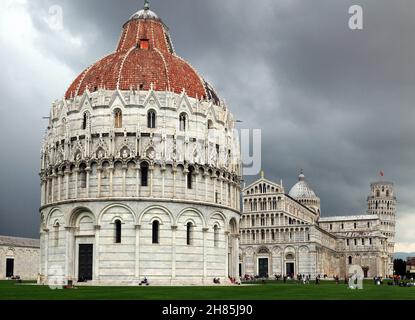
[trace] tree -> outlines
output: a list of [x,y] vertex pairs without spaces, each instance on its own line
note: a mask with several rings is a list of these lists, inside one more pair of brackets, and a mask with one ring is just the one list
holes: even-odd
[[394,267],[395,273],[396,275],[405,276],[406,274],[406,262],[404,260],[400,259],[395,259],[394,262]]

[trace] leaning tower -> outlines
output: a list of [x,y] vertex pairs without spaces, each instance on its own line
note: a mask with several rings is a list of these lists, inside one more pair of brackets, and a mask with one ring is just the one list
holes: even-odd
[[375,214],[380,218],[381,224],[381,231],[383,235],[387,237],[388,243],[388,252],[389,260],[388,273],[393,275],[393,261],[395,237],[396,206],[396,198],[394,192],[394,184],[390,182],[380,181],[371,184],[371,193],[367,200],[368,204],[368,214]]

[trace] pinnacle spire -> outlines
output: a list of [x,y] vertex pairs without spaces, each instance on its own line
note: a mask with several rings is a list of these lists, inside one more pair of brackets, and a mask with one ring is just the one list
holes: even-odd
[[305,170],[301,169],[299,177],[299,181],[304,181],[305,179],[304,171]]
[[144,3],[144,10],[149,10],[150,9],[150,5],[149,0],[145,0]]

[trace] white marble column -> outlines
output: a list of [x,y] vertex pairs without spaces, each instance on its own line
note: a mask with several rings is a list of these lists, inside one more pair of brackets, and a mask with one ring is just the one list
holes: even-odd
[[203,228],[203,277],[204,283],[207,283],[207,264],[208,256],[207,258],[208,247],[208,243],[207,239],[209,230],[209,228]]
[[65,197],[67,201],[69,198],[69,181],[71,173],[69,168],[67,168],[65,172],[66,181],[66,185],[65,192],[66,190],[66,195]]
[[71,280],[70,271],[70,259],[69,246],[70,232],[71,228],[69,227],[65,227],[65,268],[64,272],[66,279],[67,280]]
[[51,202],[53,203],[55,199],[54,190],[55,192],[55,176],[56,178],[55,172],[53,175],[52,173],[51,180]]
[[230,233],[231,232],[227,231],[225,233],[225,250],[224,250],[226,255],[225,264],[225,275],[227,278],[230,274],[229,273],[229,249],[230,251],[229,244],[229,237]]
[[188,190],[187,185],[188,187],[188,173],[190,172],[185,169],[183,172],[184,178],[184,197],[187,201]]
[[154,174],[154,167],[151,167],[150,170],[150,197],[153,197],[153,188],[154,180],[153,182]]
[[126,197],[126,182],[127,168],[128,170],[127,166],[123,166],[122,170],[123,174],[122,179],[122,196],[125,197]]
[[102,172],[102,168],[100,167],[98,167],[97,172],[97,196],[98,198],[101,197],[101,184]]
[[95,275],[94,280],[99,281],[100,279],[100,236],[101,226],[97,225],[95,227],[95,252],[94,271],[95,271],[94,274]]
[[176,240],[177,226],[172,226],[172,240],[171,244],[172,254],[172,272],[171,279],[174,280],[176,279]]
[[209,175],[207,171],[206,170],[204,175],[205,185],[205,201],[208,202],[208,179]]
[[137,164],[136,171],[136,196],[137,198],[140,197],[140,187],[141,183],[140,178],[140,166],[141,165]]
[[135,228],[135,278],[136,280],[140,280],[140,233],[141,225],[136,225]]
[[110,191],[109,189],[110,196],[113,196],[113,177],[114,169],[113,167],[109,167],[109,170],[108,168],[110,175],[110,185],[109,187]]
[[194,175],[195,179],[195,189],[194,200],[196,200],[197,202],[198,198],[198,180],[199,172],[196,172],[198,173]]
[[45,272],[44,276],[48,279],[49,273],[48,267],[49,257],[49,229],[44,229],[45,247],[44,246],[45,254],[45,265],[44,263],[45,268]]
[[177,170],[174,166],[172,170],[173,178],[173,198],[177,197],[176,196],[176,174]]
[[89,198],[90,194],[90,180],[91,168],[89,167],[87,167],[85,171],[86,171],[86,198]]
[[166,169],[164,168],[162,168],[162,198],[166,197],[165,196],[165,179]]
[[78,197],[78,187],[79,173],[79,169],[77,168],[74,170],[75,174],[75,199],[79,198]]
[[62,178],[63,174],[61,170],[58,174],[58,201],[61,201],[61,197],[62,185]]

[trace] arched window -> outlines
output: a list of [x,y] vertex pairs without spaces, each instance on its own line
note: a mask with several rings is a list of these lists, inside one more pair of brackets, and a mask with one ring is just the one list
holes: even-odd
[[79,169],[79,176],[80,188],[86,188],[87,180],[86,165],[84,164],[82,164]]
[[85,112],[83,116],[83,118],[82,129],[85,130],[87,129],[89,118],[89,116],[87,112]]
[[179,120],[180,124],[180,128],[179,126],[180,131],[185,132],[187,130],[187,126],[188,122],[187,115],[186,113],[181,113],[183,114],[180,114]]
[[147,124],[148,128],[152,129],[156,128],[156,112],[154,110],[150,110],[148,113],[147,118]]
[[148,163],[144,162],[141,165],[141,186],[144,187],[148,187],[148,175],[149,167]]
[[380,197],[380,192],[378,189],[376,192],[376,197]]
[[123,123],[122,125],[123,120],[122,118],[122,114],[121,110],[117,109],[116,111],[115,109],[114,116],[114,124],[115,128],[122,128]]
[[388,189],[386,192],[386,197],[389,197],[390,193]]
[[188,224],[187,222],[187,235],[186,237],[187,241],[187,245],[192,245],[193,239],[193,225],[190,221]]
[[212,120],[208,120],[208,130],[214,129],[213,128],[213,121]]
[[219,228],[216,224],[214,227],[214,246],[217,247],[219,246]]
[[193,185],[193,175],[194,169],[195,168],[191,167],[190,166],[189,171],[187,175],[187,187],[188,189],[192,189]]
[[160,224],[157,220],[152,223],[152,243],[155,244],[159,244],[159,234]]
[[116,220],[115,223],[115,243],[119,244],[120,242],[121,244],[122,230],[122,224],[120,220]]
[[66,118],[63,118],[62,121],[60,129],[62,135],[66,135],[66,130],[67,122]]
[[351,256],[350,257],[349,255],[348,260],[349,265],[351,265],[353,262],[353,260]]
[[55,247],[59,246],[59,236],[60,238],[59,234],[60,224],[57,222],[54,226],[54,237],[55,235],[54,241],[54,245]]

